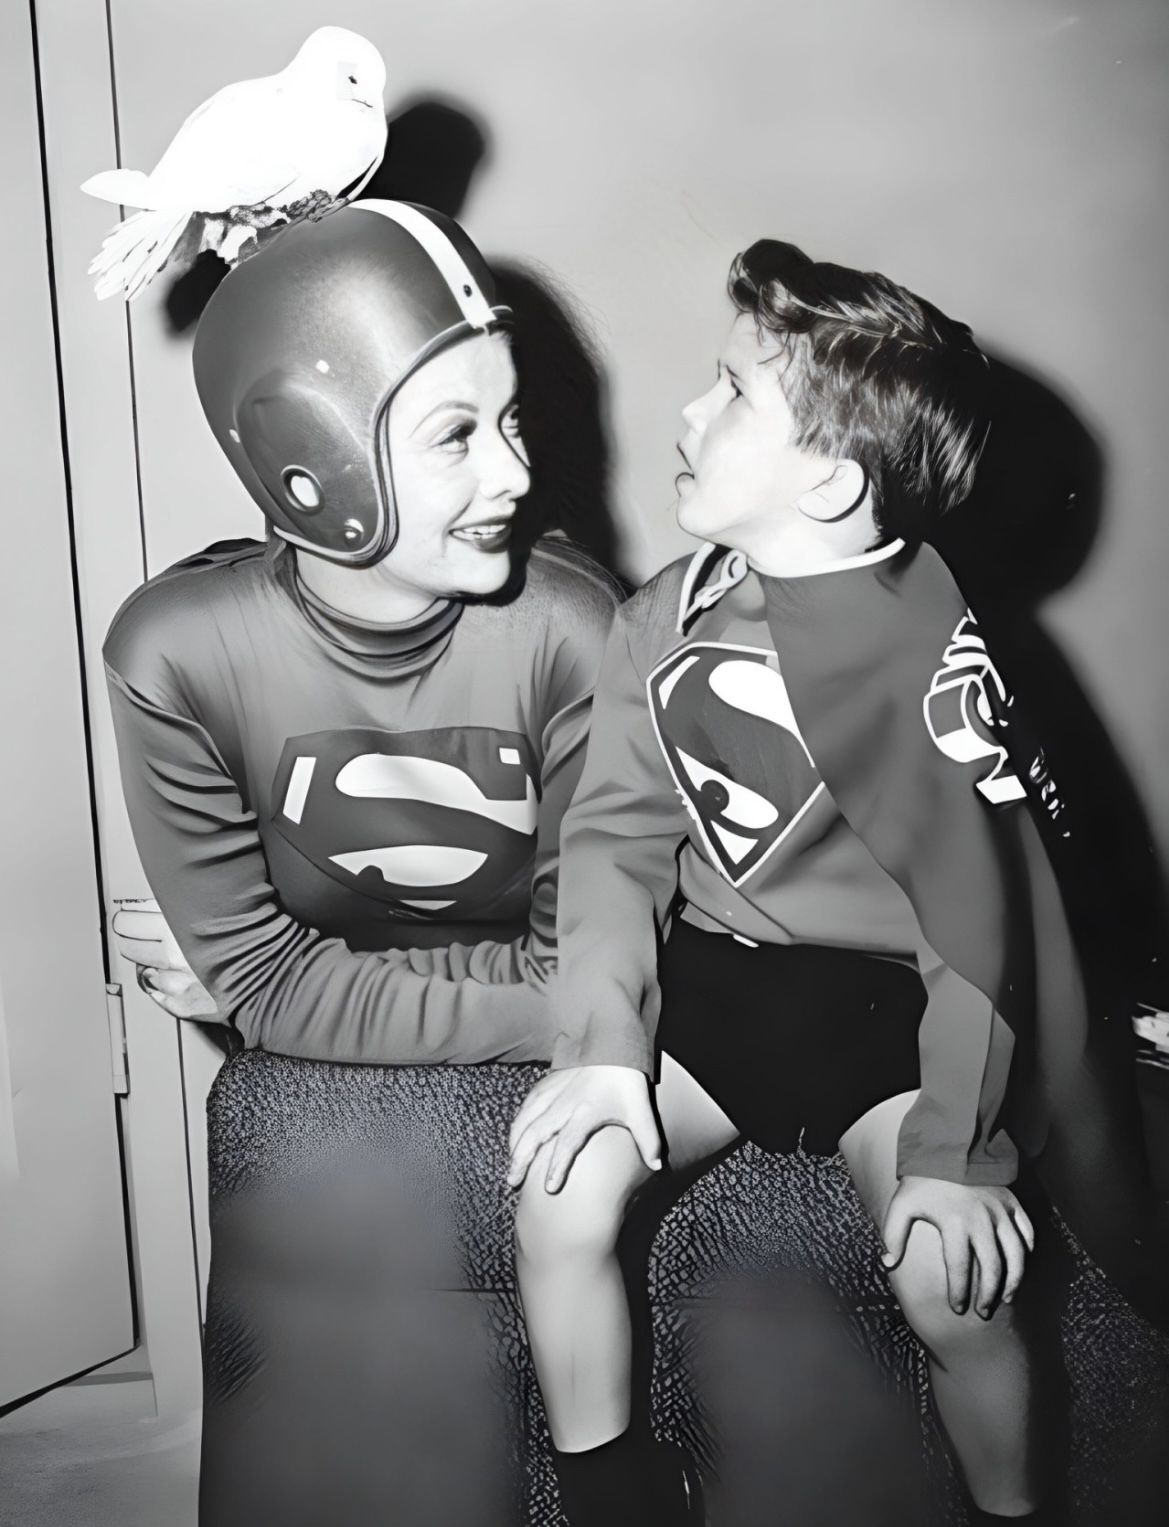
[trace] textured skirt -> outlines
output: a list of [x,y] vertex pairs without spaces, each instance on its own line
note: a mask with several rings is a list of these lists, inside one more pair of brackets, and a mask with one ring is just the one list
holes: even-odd
[[[246,1052],[225,1063],[209,1098],[212,1255],[206,1334],[200,1527],[439,1527],[560,1527],[543,1415],[523,1333],[512,1258],[513,1195],[504,1186],[508,1127],[540,1068],[511,1066],[370,1068],[320,1064]],[[655,1183],[633,1219],[624,1248],[637,1316],[639,1383],[654,1431],[692,1447],[706,1468],[711,1516],[720,1526],[961,1523],[961,1494],[928,1406],[924,1355],[901,1317],[878,1262],[878,1240],[839,1158],[769,1154],[745,1144],[693,1182]],[[1060,1271],[1043,1290],[1066,1376],[1067,1453],[1077,1522],[1158,1523],[1169,1481],[1164,1424],[1169,1404],[1169,1346],[1134,1315],[1052,1219],[1039,1232],[1063,1249]]]

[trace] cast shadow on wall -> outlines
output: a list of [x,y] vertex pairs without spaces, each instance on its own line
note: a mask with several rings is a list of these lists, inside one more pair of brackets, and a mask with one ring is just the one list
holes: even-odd
[[[519,579],[527,552],[540,533],[561,530],[614,574],[617,570],[617,538],[610,505],[610,445],[605,423],[605,393],[601,368],[589,336],[566,295],[558,291],[547,274],[504,258],[492,259],[500,300],[513,309],[517,362],[522,388],[522,431],[532,470],[532,488],[520,506],[514,546]],[[487,125],[466,109],[436,96],[410,102],[389,120],[386,154],[362,196],[421,203],[456,219],[460,215],[475,176],[490,154]],[[171,334],[180,335],[192,330],[228,268],[216,254],[204,253],[192,268],[172,282],[164,302]]]
[[945,522],[935,541],[981,620],[990,647],[1042,743],[1066,812],[1052,849],[1062,867],[1061,882],[1095,991],[1114,1010],[1135,1000],[1153,1001],[1164,979],[1166,912],[1163,880],[1143,806],[1109,733],[1094,711],[1070,663],[1037,618],[1042,600],[1071,583],[1085,566],[1102,521],[1106,465],[1101,447],[1065,400],[1040,378],[1002,357],[992,356],[995,405],[993,425],[972,498]]
[[513,310],[516,340],[516,361],[521,393],[521,432],[531,465],[532,487],[518,509],[517,540],[521,551],[546,531],[560,530],[618,578],[616,532],[610,505],[611,449],[606,425],[607,403],[604,375],[591,338],[570,300],[544,272],[519,263],[492,257],[490,263],[496,276],[498,297]]

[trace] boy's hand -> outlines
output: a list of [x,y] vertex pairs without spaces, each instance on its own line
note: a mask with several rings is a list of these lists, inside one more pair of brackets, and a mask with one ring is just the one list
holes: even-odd
[[927,1177],[907,1176],[902,1179],[889,1206],[881,1232],[886,1250],[881,1262],[890,1271],[903,1259],[913,1224],[920,1219],[934,1225],[941,1237],[951,1309],[964,1315],[977,1288],[974,1307],[981,1318],[988,1319],[1000,1301],[1010,1303],[1018,1289],[1023,1273],[1026,1253],[1034,1249],[1034,1229],[1014,1194],[1006,1187],[965,1185]]
[[110,925],[119,954],[136,967],[137,984],[162,1008],[175,1018],[213,1019],[219,1017],[215,1001],[191,970],[155,900],[147,899],[120,902]]
[[648,1080],[642,1072],[625,1066],[594,1065],[551,1072],[537,1083],[521,1107],[510,1132],[511,1163],[508,1175],[508,1186],[520,1187],[539,1149],[554,1141],[545,1181],[545,1189],[553,1194],[562,1188],[574,1159],[592,1135],[605,1126],[618,1125],[629,1130],[647,1167],[655,1171],[661,1168],[659,1132],[650,1102]]

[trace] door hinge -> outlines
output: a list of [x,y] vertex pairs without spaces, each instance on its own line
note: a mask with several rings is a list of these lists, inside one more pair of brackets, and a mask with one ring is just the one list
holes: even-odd
[[106,984],[106,1004],[109,1032],[112,1082],[114,1095],[127,1095],[130,1089],[129,1082],[127,1045],[121,984]]

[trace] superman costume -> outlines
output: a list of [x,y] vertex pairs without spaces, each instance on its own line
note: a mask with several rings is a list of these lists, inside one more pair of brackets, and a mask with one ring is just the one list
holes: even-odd
[[[661,1015],[657,937],[671,925],[733,940],[747,971],[756,946],[815,948],[917,968],[925,990],[914,1079],[901,1067],[891,1088],[921,1086],[899,1134],[898,1172],[976,1184],[1010,1184],[1026,1154],[1090,1251],[1141,1309],[1165,1320],[1164,1231],[1147,1182],[1126,1025],[1090,1012],[1044,836],[1062,830],[1062,802],[947,568],[931,549],[897,543],[799,577],[759,578],[740,555],[709,547],[663,571],[617,614],[601,671],[584,776],[563,828],[557,1065],[624,1064],[651,1072],[656,1038],[671,1048],[671,1014]],[[730,1017],[733,1070],[735,1025],[772,1026],[775,1054],[783,1054],[786,992],[777,984],[772,1007]],[[721,1015],[733,1013],[740,992],[729,980],[718,1010],[708,1012],[709,1049],[719,1049]],[[831,1062],[831,957],[824,959],[823,1064]]]
[[559,821],[580,771],[591,690],[616,595],[604,576],[562,540],[548,539],[532,552],[522,593],[505,607],[439,601],[417,623],[386,627],[363,624],[322,606],[296,578],[294,554],[284,541],[230,543],[190,558],[133,593],[112,625],[105,652],[123,783],[133,830],[150,886],[192,967],[248,1046],[304,1058],[383,1063],[547,1059],[544,987],[554,955]]

